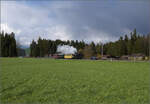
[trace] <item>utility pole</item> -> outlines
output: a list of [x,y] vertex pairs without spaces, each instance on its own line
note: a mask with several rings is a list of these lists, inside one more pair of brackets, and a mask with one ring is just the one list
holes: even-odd
[[102,47],[101,48],[101,55],[103,58],[103,43],[101,43]]

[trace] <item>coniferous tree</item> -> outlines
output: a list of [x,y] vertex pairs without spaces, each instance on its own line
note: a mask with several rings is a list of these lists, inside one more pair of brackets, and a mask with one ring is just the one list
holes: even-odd
[[124,55],[128,55],[128,44],[129,40],[127,35],[125,35],[124,43],[125,45],[124,50],[124,52],[125,50]]
[[[149,54],[149,36],[150,35],[146,36],[137,35],[136,29],[134,29],[133,33],[132,31],[129,38],[128,35],[125,35],[123,39],[122,35],[117,41],[113,42],[109,42],[104,44],[103,47],[103,54],[107,54],[113,56],[120,56],[120,57],[124,55],[131,55],[137,53],[141,53],[147,55]],[[87,54],[89,50],[89,53],[92,53],[92,56],[96,56],[96,55],[101,53],[101,46],[98,42],[98,44],[96,44],[93,42],[92,42],[89,44],[85,43],[82,39],[82,41],[75,40],[77,41],[71,40],[63,41],[58,39],[56,40],[48,40],[39,38],[37,42],[32,42],[30,46],[31,50],[31,56],[37,56],[44,57],[45,55],[54,54],[57,52],[57,46],[60,45],[69,45],[74,47],[77,48],[78,53],[80,53]],[[34,52],[32,52],[33,50],[34,47],[36,51],[36,54],[33,55]],[[5,42],[5,38],[4,40],[4,47],[9,43]],[[6,34],[6,39],[9,39],[7,35]],[[8,51],[6,47],[4,51]],[[3,37],[2,35],[1,38]],[[4,53],[6,52],[1,52]]]
[[17,55],[17,50],[16,45],[15,34],[13,32],[9,34],[8,33],[4,33],[4,32],[3,30],[0,34],[0,42],[1,40],[0,45],[1,49],[0,50],[0,56],[5,57],[16,57]]

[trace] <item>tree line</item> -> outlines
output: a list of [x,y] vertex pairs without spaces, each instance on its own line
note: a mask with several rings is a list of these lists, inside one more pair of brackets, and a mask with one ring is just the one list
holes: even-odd
[[30,45],[30,56],[33,57],[44,57],[45,55],[47,56],[51,54],[53,55],[54,54],[57,52],[57,46],[60,45],[69,45],[75,47],[77,50],[82,49],[86,46],[84,45],[88,45],[83,41],[77,41],[79,40],[74,41],[74,40],[69,41],[71,40],[63,41],[58,39],[56,40],[51,40],[41,39],[39,36],[39,40],[38,38],[37,43],[34,39]]
[[[57,53],[57,46],[60,45],[69,45],[74,47],[77,49],[77,53],[81,54],[85,57],[83,58],[89,58],[92,56],[101,57],[102,52],[104,55],[117,56],[119,57],[125,55],[130,55],[139,53],[144,55],[149,56],[149,44],[150,34],[144,35],[138,34],[136,31],[136,29],[133,29],[135,30],[128,35],[121,36],[117,41],[112,42],[108,42],[104,44],[100,43],[102,42],[96,43],[95,43],[92,41],[91,43],[87,43],[82,40],[83,41],[74,40],[70,40],[64,41],[57,39],[58,40],[43,39],[39,37],[39,38],[37,41],[33,40],[30,45],[30,56],[33,57],[42,57],[52,55],[56,53]],[[17,43],[15,39],[15,35],[13,32],[9,34],[2,31],[1,33],[0,31],[0,56],[3,57],[9,57],[24,56],[25,54],[25,50],[21,49]]]
[[0,35],[0,49],[1,47],[0,51],[0,55],[3,57],[16,57],[17,55],[17,48],[16,44],[15,35],[13,32],[9,34],[7,33],[4,34],[4,32],[1,32]]
[[149,44],[150,34],[146,35],[142,35],[138,34],[137,33],[135,28],[134,31],[130,33],[129,38],[128,35],[125,35],[123,38],[122,36],[119,38],[120,39],[114,42],[111,42],[104,44],[104,54],[108,54],[112,56],[117,56],[128,55],[137,54],[139,53],[144,55],[149,56]]
[[9,34],[8,33],[4,33],[4,31],[0,32],[0,56],[3,57],[14,57],[21,56],[25,56],[25,50],[20,48],[19,45],[17,45],[15,37],[15,34],[13,32]]
[[64,41],[57,39],[58,40],[41,39],[39,36],[39,38],[36,42],[34,39],[30,45],[30,56],[33,57],[42,57],[47,56],[50,54],[54,55],[57,51],[57,46],[60,45],[69,45],[74,47],[77,49],[77,53],[83,54],[84,58],[90,58],[91,56],[95,56],[100,57],[102,52],[104,55],[117,56],[119,57],[125,55],[130,55],[138,53],[148,56],[149,54],[149,43],[150,35],[145,35],[137,34],[136,29],[134,29],[134,31],[129,34],[131,35],[126,35],[123,37],[121,36],[118,40],[114,42],[110,42],[103,44],[99,42],[100,43],[94,43],[93,41],[90,43],[86,43],[82,40],[83,41],[74,40],[70,40]]

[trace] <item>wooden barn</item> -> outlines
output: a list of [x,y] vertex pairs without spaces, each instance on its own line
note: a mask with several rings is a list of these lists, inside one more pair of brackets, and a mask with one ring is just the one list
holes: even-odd
[[145,55],[138,53],[140,54],[132,54],[129,58],[129,60],[140,60],[138,61],[143,60],[145,59]]

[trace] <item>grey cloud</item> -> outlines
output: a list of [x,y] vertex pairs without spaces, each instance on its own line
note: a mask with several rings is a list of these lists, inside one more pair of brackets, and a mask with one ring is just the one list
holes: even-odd
[[[77,1],[79,2],[66,1],[60,2],[62,1],[53,1],[51,2],[44,2],[41,7],[37,2],[36,6],[31,6],[34,5],[29,3],[29,4],[14,2],[14,6],[18,6],[16,7],[11,6],[8,10],[7,6],[7,13],[8,14],[3,14],[2,19],[3,22],[7,22],[11,27],[22,30],[21,35],[17,36],[20,38],[25,36],[24,41],[28,41],[28,44],[32,39],[36,39],[40,36],[45,38],[54,39],[60,38],[61,39],[77,39],[81,40],[83,39],[87,41],[103,41],[103,42],[116,40],[120,35],[128,34],[135,28],[137,28],[137,32],[138,31],[143,34],[149,33],[150,24],[149,20],[150,16],[149,14],[150,10],[150,3],[149,1],[145,2],[138,2],[134,1],[122,2],[118,1],[114,2],[106,2],[102,1],[102,2],[97,1],[89,2],[83,2]],[[7,20],[5,17],[7,15]]]

